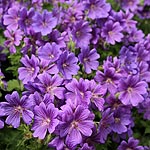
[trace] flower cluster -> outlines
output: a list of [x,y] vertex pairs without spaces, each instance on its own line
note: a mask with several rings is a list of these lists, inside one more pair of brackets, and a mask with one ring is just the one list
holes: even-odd
[[[150,4],[148,0],[145,0],[142,6],[138,0],[116,0],[120,6],[122,10],[118,11],[113,10],[112,5],[104,0],[55,0],[51,1],[47,0],[17,1],[11,0],[1,1],[3,7],[0,8],[1,18],[0,23],[5,39],[3,47],[9,50],[9,55],[14,55],[18,48],[22,58],[20,60],[21,65],[18,69],[18,78],[22,83],[25,90],[21,93],[14,91],[10,94],[5,95],[6,101],[0,102],[0,128],[4,128],[4,123],[13,127],[18,128],[22,122],[30,127],[34,138],[45,139],[49,134],[51,137],[48,146],[60,150],[68,149],[73,150],[77,149],[81,150],[85,149],[92,150],[96,149],[95,145],[104,144],[108,139],[108,135],[114,142],[118,143],[118,150],[135,149],[144,150],[144,146],[138,146],[139,141],[133,137],[133,128],[135,127],[133,113],[134,108],[143,114],[144,119],[150,120],[150,93],[149,89],[150,77],[150,35],[146,35],[138,27],[138,22],[132,18],[136,15],[143,19],[150,18],[150,12],[146,9]],[[104,58],[103,53],[110,50],[115,45],[119,45],[120,49],[117,56],[108,56]],[[6,86],[3,74],[0,69],[0,85]],[[0,53],[0,57],[5,61],[5,54]],[[49,6],[50,10],[44,8],[45,5]]]

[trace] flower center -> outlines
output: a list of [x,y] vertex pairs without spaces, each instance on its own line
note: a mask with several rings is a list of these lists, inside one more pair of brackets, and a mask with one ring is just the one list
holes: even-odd
[[120,118],[115,118],[115,123],[119,123],[120,122]]
[[50,121],[51,122],[50,118],[47,118],[43,120],[42,125],[49,125]]
[[128,148],[125,150],[134,150],[132,148]]
[[91,4],[90,8],[93,9],[95,9],[95,5],[93,4]]
[[76,34],[77,37],[80,37],[81,36],[81,32],[79,31],[77,31]]
[[112,83],[112,82],[111,78],[109,78],[105,81],[108,83]]
[[23,109],[22,108],[21,106],[15,106],[15,111],[19,112]]
[[63,63],[63,68],[67,67],[68,65],[65,63]]
[[113,31],[109,31],[108,33],[110,37],[111,36],[113,35]]
[[130,87],[129,86],[127,90],[129,94],[130,93],[132,92],[132,88]]
[[132,6],[133,4],[132,0],[131,2],[130,0],[128,3],[129,6]]
[[71,125],[73,128],[77,128],[78,126],[78,122],[74,121],[71,123]]

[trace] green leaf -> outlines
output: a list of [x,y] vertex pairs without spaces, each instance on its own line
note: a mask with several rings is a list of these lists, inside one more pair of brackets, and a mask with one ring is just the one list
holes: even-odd
[[145,130],[145,134],[150,134],[150,128],[148,126]]
[[14,79],[12,80],[10,80],[6,83],[8,84],[7,91],[18,90],[20,90],[20,85],[18,80]]

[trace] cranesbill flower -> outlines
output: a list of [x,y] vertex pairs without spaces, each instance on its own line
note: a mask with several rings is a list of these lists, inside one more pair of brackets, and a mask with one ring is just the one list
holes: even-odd
[[147,97],[146,97],[145,101],[140,104],[139,103],[138,111],[139,113],[143,113],[144,114],[143,117],[145,119],[150,120],[150,108],[149,110],[150,106],[150,100],[149,96]]
[[131,122],[131,115],[129,110],[128,112],[128,108],[124,113],[124,109],[122,110],[121,106],[120,108],[114,111],[114,116],[113,114],[114,119],[114,123],[111,124],[112,130],[113,131],[119,134],[126,132],[127,132],[127,127]]
[[72,77],[72,75],[76,75],[79,69],[79,66],[77,64],[78,60],[77,57],[75,57],[74,53],[69,53],[69,51],[66,51],[62,53],[59,58],[57,62],[58,68],[60,72],[61,72],[64,77],[64,78],[69,79],[73,78]]
[[50,44],[51,43],[46,43],[44,46],[39,48],[38,53],[39,58],[45,59],[50,61],[50,63],[52,63],[56,61],[59,57],[59,56],[61,53],[60,49],[58,45],[54,43]]
[[43,95],[39,93],[37,92],[38,91],[34,92],[34,94],[30,94],[29,96],[29,100],[32,105],[32,109],[33,108],[37,105],[40,105],[41,102],[43,102],[47,105],[53,102],[53,100],[51,98],[50,94],[46,93],[48,94]]
[[33,132],[34,130],[33,136],[35,137],[39,137],[40,139],[44,139],[46,135],[47,131],[47,129],[50,134],[53,133],[56,127],[59,123],[59,120],[57,118],[58,113],[58,109],[56,108],[55,107],[53,103],[52,105],[52,103],[46,106],[42,101],[39,106],[35,106],[34,111],[35,116],[34,117],[34,122],[32,128]]
[[6,38],[8,38],[4,43],[6,47],[8,47],[10,51],[10,53],[16,53],[16,47],[14,46],[19,46],[21,42],[23,33],[22,31],[18,29],[18,30],[13,31],[7,30],[4,31],[4,34]]
[[[1,117],[5,115],[4,112],[4,111],[2,107],[0,103],[0,116]],[[1,130],[4,126],[4,123],[2,119],[0,118],[0,128]]]
[[22,116],[23,119],[26,124],[30,124],[32,121],[33,116],[33,112],[30,109],[30,104],[28,100],[27,96],[22,96],[20,100],[19,95],[15,90],[11,95],[9,94],[6,95],[5,98],[7,101],[8,102],[3,102],[1,103],[3,110],[4,108],[4,114],[9,117],[7,117],[5,122],[9,125],[11,125],[15,128],[18,128],[20,124],[20,117]]
[[113,112],[112,114],[110,108],[109,108],[107,109],[102,113],[102,117],[100,121],[98,129],[98,133],[97,137],[99,140],[99,142],[104,143],[105,143],[106,140],[108,135],[112,130],[111,125],[114,121]]
[[75,145],[74,146],[81,143],[82,141],[82,137],[83,135],[87,137],[91,135],[92,133],[92,129],[94,126],[93,118],[90,117],[91,113],[88,109],[80,105],[79,104],[73,112],[72,108],[68,105],[64,107],[63,106],[61,107],[62,111],[60,113],[61,120],[59,125],[58,128],[60,131],[60,135],[61,137],[65,137],[66,135],[66,143],[71,143],[71,145]]
[[83,64],[85,72],[88,74],[92,72],[92,68],[93,70],[97,70],[98,65],[99,67],[99,62],[96,60],[101,57],[100,56],[97,52],[96,49],[88,50],[90,49],[82,49],[80,54],[78,56],[79,60],[81,63],[82,64]]
[[106,66],[104,66],[104,73],[100,71],[98,71],[97,70],[96,75],[94,79],[101,84],[103,89],[107,92],[107,90],[112,94],[116,93],[117,91],[117,86],[119,82],[120,77],[121,77],[120,73],[117,73],[115,69],[116,68],[110,67],[109,68]]
[[129,11],[130,9],[133,13],[138,7],[138,5],[140,1],[138,0],[123,0],[121,1],[120,2],[121,6],[124,10]]
[[138,67],[139,67],[139,72],[140,80],[143,80],[147,82],[150,82],[150,77],[149,79],[150,73],[150,72],[148,68],[149,68],[149,66],[146,62],[142,61],[141,61]]
[[39,65],[40,69],[39,74],[45,73],[52,74],[57,74],[59,72],[56,62],[52,63],[48,60],[44,59],[41,59]]
[[19,11],[18,13],[19,9],[18,6],[14,6],[8,9],[8,14],[4,15],[3,19],[4,17],[4,22],[3,22],[5,26],[6,24],[7,28],[7,29],[11,31],[12,29],[13,31],[17,30],[18,26],[19,15]]
[[88,106],[90,103],[91,93],[92,92],[88,90],[88,86],[89,84],[88,80],[82,80],[84,79],[80,78],[79,83],[74,77],[71,82],[67,84],[66,83],[66,87],[69,92],[68,91],[65,95],[67,99],[71,99],[73,102],[84,106]]
[[135,28],[131,31],[130,32],[128,38],[129,42],[137,42],[137,43],[141,41],[143,39],[144,35],[143,31],[142,30],[138,30]]
[[66,44],[64,38],[65,40],[65,35],[64,37],[63,33],[59,33],[61,32],[56,29],[55,29],[49,34],[48,35],[48,39],[50,42],[54,42],[58,45],[59,45],[60,48],[62,48],[66,47]]
[[44,36],[52,32],[52,29],[56,27],[57,23],[57,18],[53,17],[52,13],[47,11],[48,10],[44,10],[42,14],[41,14],[37,12],[33,18],[33,22],[32,26],[34,31],[37,32],[42,32],[40,33]]
[[135,139],[132,137],[131,136],[128,140],[128,142],[124,141],[121,142],[121,143],[117,149],[120,150],[134,149],[137,150],[144,150],[144,147],[142,146],[138,146],[139,142],[139,140]]
[[82,147],[77,150],[94,150],[92,146],[90,146],[86,143],[84,143]]
[[75,150],[75,146],[70,145],[72,144],[68,145],[70,144],[67,145],[65,142],[65,138],[61,138],[59,135],[57,136],[47,145],[51,148],[56,148],[56,150],[62,150],[66,149],[71,150],[69,149],[74,150]]
[[20,17],[18,23],[20,27],[25,33],[30,33],[28,31],[30,28],[33,22],[33,17],[35,13],[33,8],[30,8],[29,12],[25,6],[22,10],[21,8],[20,15]]
[[100,111],[102,111],[104,107],[105,106],[103,106],[105,101],[104,100],[103,96],[105,93],[105,89],[104,91],[102,87],[99,83],[98,85],[94,80],[93,80],[89,81],[89,83],[88,90],[91,91],[91,99],[90,99],[92,104],[93,102],[95,105],[99,110]]
[[92,19],[103,18],[109,17],[107,16],[110,14],[108,14],[111,8],[110,4],[106,3],[106,1],[104,0],[87,0],[85,7],[88,11],[88,17]]
[[31,55],[31,58],[29,58],[26,54],[21,60],[21,61],[24,66],[25,67],[21,67],[18,69],[19,75],[19,79],[22,80],[22,81],[25,85],[28,81],[32,81],[33,82],[35,78],[36,78],[39,71],[39,67],[38,64],[39,66],[39,61],[37,57],[35,55]]
[[38,83],[37,84],[42,93],[49,93],[51,97],[52,100],[54,100],[54,96],[55,96],[60,99],[63,99],[64,97],[64,91],[65,91],[64,87],[60,87],[63,81],[63,80],[60,76],[56,74],[57,75],[52,76],[46,73],[44,73],[40,75],[39,74],[38,78],[40,82]]
[[77,47],[83,48],[87,48],[90,42],[90,40],[92,37],[91,33],[90,33],[92,30],[88,23],[89,22],[85,22],[81,21],[79,22],[77,22],[74,26],[72,32],[72,38],[74,42],[75,42]]
[[146,90],[147,84],[145,81],[139,81],[139,77],[137,76],[130,76],[132,75],[129,76],[125,79],[121,79],[118,86],[119,86],[119,92],[120,90],[119,98],[124,105],[127,105],[132,104],[132,106],[136,106],[144,100],[144,98],[145,97],[141,96],[147,93],[147,88]]
[[106,39],[106,42],[111,44],[113,45],[117,42],[121,42],[122,37],[123,39],[123,34],[121,32],[123,29],[120,24],[119,22],[114,22],[111,20],[110,20],[105,23],[103,28],[102,29],[101,36]]

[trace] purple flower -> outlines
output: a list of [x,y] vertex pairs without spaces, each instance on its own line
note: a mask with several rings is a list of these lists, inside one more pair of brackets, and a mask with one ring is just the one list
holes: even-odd
[[114,116],[113,114],[114,119],[114,123],[112,123],[111,128],[112,126],[112,131],[117,132],[115,133],[121,134],[125,132],[127,132],[127,127],[131,122],[131,117],[130,110],[129,112],[127,108],[124,113],[124,109],[122,110],[121,106],[120,108],[114,111]]
[[74,25],[72,32],[72,38],[75,43],[77,47],[83,48],[87,48],[90,42],[90,40],[92,37],[91,33],[90,33],[92,30],[89,25],[88,22],[79,21],[81,22],[77,22],[76,25]]
[[139,74],[140,80],[143,80],[150,83],[150,77],[149,79],[150,73],[150,71],[148,69],[149,66],[146,62],[142,61],[141,61],[139,65]]
[[27,96],[22,96],[20,100],[19,95],[15,90],[11,95],[9,94],[8,93],[5,97],[7,101],[8,102],[2,102],[2,107],[4,110],[5,115],[8,116],[5,121],[8,125],[12,125],[14,128],[18,128],[20,124],[20,117],[22,116],[23,119],[25,123],[29,125],[32,121],[33,116],[33,112],[31,111],[30,110],[30,104],[28,100]]
[[98,65],[99,67],[99,62],[96,60],[101,57],[100,56],[99,54],[98,54],[96,49],[88,50],[90,49],[82,49],[81,53],[78,55],[79,60],[81,63],[82,64],[83,64],[85,72],[88,74],[92,72],[92,68],[93,70],[97,70]]
[[91,112],[86,108],[80,105],[79,104],[73,112],[72,108],[69,105],[65,105],[61,107],[62,111],[60,114],[61,120],[59,125],[58,128],[60,131],[60,135],[61,137],[65,137],[66,135],[66,143],[71,143],[71,145],[75,145],[74,146],[81,143],[82,141],[82,137],[83,135],[88,137],[89,136],[92,134],[92,129],[94,126],[93,117],[89,117],[91,116]]
[[105,23],[103,28],[102,29],[101,36],[106,39],[106,42],[111,44],[114,45],[115,45],[116,42],[121,42],[122,37],[123,39],[123,34],[120,32],[124,29],[120,26],[120,23],[118,22],[114,22],[111,20],[110,20]]
[[46,10],[44,10],[42,14],[42,15],[37,12],[33,18],[33,22],[34,21],[32,25],[33,26],[33,30],[36,32],[42,32],[40,33],[44,36],[52,32],[52,29],[55,28],[56,24],[57,26],[57,18],[53,17],[52,13],[51,13]]
[[105,90],[103,90],[102,86],[99,84],[95,84],[97,83],[93,80],[89,81],[89,83],[88,90],[91,91],[91,99],[90,99],[92,104],[93,102],[95,105],[99,110],[100,111],[102,111],[104,107],[105,106],[103,106],[105,101],[104,100],[103,95],[105,94]]
[[19,75],[19,79],[22,80],[22,81],[25,85],[28,81],[32,81],[33,82],[35,78],[36,78],[39,71],[39,67],[38,64],[39,66],[39,61],[37,57],[34,56],[36,55],[31,55],[31,58],[29,58],[26,54],[25,57],[22,58],[21,61],[24,66],[25,67],[21,67],[18,69]]
[[140,150],[144,150],[144,147],[142,146],[138,146],[139,142],[139,140],[135,139],[132,137],[131,136],[128,140],[128,142],[124,141],[122,141],[118,148],[118,150],[125,150],[129,149]]
[[147,83],[143,81],[139,81],[139,77],[137,76],[129,76],[125,79],[121,79],[119,83],[119,92],[120,90],[119,98],[124,105],[126,105],[133,104],[131,105],[136,106],[144,100],[144,98],[145,97],[141,96],[147,93],[146,86],[147,88]]
[[53,103],[52,105],[52,103],[46,106],[42,101],[39,106],[35,106],[34,111],[35,116],[34,117],[34,123],[32,127],[32,130],[34,130],[33,136],[35,137],[39,137],[40,139],[44,139],[46,135],[47,131],[47,129],[50,134],[53,133],[56,127],[59,123],[59,120],[57,118],[58,113],[58,109],[56,108],[55,107]]
[[106,140],[108,135],[112,130],[111,125],[114,121],[113,113],[110,112],[110,108],[106,109],[102,114],[102,117],[99,124],[98,133],[97,137],[99,140],[99,142],[104,143],[105,143]]
[[67,145],[65,142],[65,138],[62,138],[58,136],[57,136],[47,145],[51,148],[54,148],[55,146],[56,150],[64,150],[64,149],[68,150],[66,149],[71,150],[69,149],[74,150],[75,150],[75,146],[70,145],[72,144],[69,145],[69,142]]
[[16,53],[16,49],[15,46],[19,46],[21,42],[22,38],[22,34],[23,34],[21,30],[17,30],[13,31],[5,30],[4,33],[5,37],[8,38],[4,43],[6,47],[9,47],[10,53]]
[[29,12],[28,10],[27,12],[27,8],[23,7],[25,8],[21,9],[20,14],[20,18],[18,22],[19,25],[22,30],[24,30],[25,33],[30,33],[28,32],[31,27],[31,26],[33,22],[33,17],[35,13],[33,8],[30,8]]
[[64,97],[64,91],[65,91],[64,87],[60,87],[62,84],[63,80],[60,76],[56,74],[57,75],[52,76],[46,73],[44,73],[40,75],[39,74],[38,78],[40,82],[38,83],[37,84],[42,93],[49,93],[52,100],[54,100],[54,96],[55,96],[60,99],[63,99]]
[[139,0],[122,0],[121,2],[121,6],[124,10],[128,11],[131,10],[133,12],[138,8]]
[[48,37],[50,41],[50,42],[54,42],[58,45],[59,45],[60,48],[65,47],[66,47],[66,44],[64,38],[65,38],[62,32],[61,34],[57,29],[53,30],[48,36]]
[[[1,117],[5,115],[4,112],[3,108],[2,107],[0,102],[0,116]],[[4,126],[4,123],[2,119],[0,118],[0,128],[1,130]]]
[[144,34],[142,30],[137,30],[136,28],[134,29],[131,31],[130,30],[129,37],[128,38],[129,42],[139,42],[143,39],[144,35]]
[[143,117],[145,119],[150,120],[150,108],[149,110],[150,106],[150,100],[149,96],[145,98],[147,99],[146,100],[140,104],[139,103],[138,111],[139,113],[143,113],[144,114]]
[[66,87],[69,92],[68,91],[65,95],[67,99],[71,99],[75,104],[78,103],[76,104],[84,105],[85,107],[89,105],[90,103],[91,93],[88,89],[89,82],[87,81],[89,80],[82,80],[84,79],[80,78],[79,83],[74,77],[71,82],[67,84],[66,83]]
[[57,62],[58,68],[60,72],[61,72],[64,77],[64,78],[69,79],[73,78],[72,77],[72,75],[76,75],[79,69],[79,66],[77,64],[78,60],[75,56],[74,53],[70,53],[67,51],[66,51],[62,53],[59,58]]
[[117,74],[115,68],[111,67],[105,67],[104,65],[104,73],[100,71],[98,71],[96,72],[95,81],[99,82],[102,86],[102,87],[107,93],[107,89],[111,94],[113,94],[117,92],[117,86],[119,82],[119,80],[121,76],[118,72]]
[[131,19],[134,17],[134,14],[128,11],[125,13],[123,13],[123,17],[121,21],[122,22],[123,30],[128,32],[132,32],[130,31],[134,29],[135,28],[136,28],[137,21]]
[[54,62],[55,63],[50,63],[50,61],[49,60],[41,59],[39,66],[40,68],[39,74],[45,73],[52,74],[57,74],[59,71],[56,63]]
[[45,59],[50,61],[50,63],[52,63],[56,61],[59,57],[59,56],[61,53],[60,49],[58,45],[54,43],[50,44],[51,43],[46,43],[43,47],[39,48],[38,53],[39,58]]
[[103,18],[109,17],[107,16],[109,15],[108,12],[109,12],[111,8],[110,4],[106,3],[106,1],[104,0],[87,0],[86,4],[85,6],[88,11],[88,17],[92,19]]
[[77,150],[94,150],[94,149],[91,145],[90,147],[87,143],[83,143],[85,144],[80,148]]
[[13,31],[17,30],[18,26],[18,22],[19,18],[18,13],[19,15],[18,10],[19,10],[18,6],[14,6],[8,9],[8,14],[4,15],[3,19],[4,17],[4,25],[7,25],[7,29],[11,31],[12,29]]
[[40,105],[41,102],[43,102],[47,105],[53,102],[52,98],[51,100],[51,95],[47,93],[48,94],[43,95],[40,95],[37,91],[35,92],[33,93],[35,94],[30,94],[29,98],[30,102],[31,104],[32,102],[32,105],[33,109],[36,105]]

